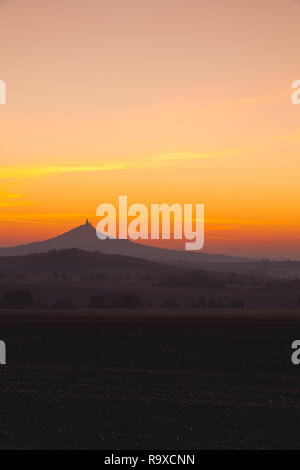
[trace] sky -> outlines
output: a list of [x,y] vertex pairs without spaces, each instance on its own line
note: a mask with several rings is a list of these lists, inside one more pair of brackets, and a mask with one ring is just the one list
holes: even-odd
[[[255,257],[300,259],[299,177],[300,173],[300,107],[291,103],[291,83],[300,78],[299,55],[300,33],[300,2],[296,0],[208,0],[84,0],[53,0],[47,3],[36,0],[0,0],[0,77],[7,85],[7,105],[0,105],[0,245],[5,246],[49,238],[84,222],[87,216],[96,225],[96,207],[103,202],[117,205],[118,195],[127,195],[129,203],[205,204],[205,251]],[[180,247],[172,240],[169,246]]]

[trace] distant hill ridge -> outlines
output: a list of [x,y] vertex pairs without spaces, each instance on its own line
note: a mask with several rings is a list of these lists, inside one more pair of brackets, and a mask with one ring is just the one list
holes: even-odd
[[203,252],[197,252],[173,250],[142,245],[128,240],[112,239],[106,239],[102,240],[97,237],[96,230],[91,223],[87,219],[85,223],[51,239],[10,247],[0,247],[0,256],[19,256],[37,253],[46,253],[52,250],[63,250],[72,248],[76,248],[87,251],[99,251],[105,254],[115,254],[139,258],[153,261],[172,262],[180,261],[181,262],[210,262],[238,262],[245,261],[245,259],[236,257],[219,254],[211,254]]

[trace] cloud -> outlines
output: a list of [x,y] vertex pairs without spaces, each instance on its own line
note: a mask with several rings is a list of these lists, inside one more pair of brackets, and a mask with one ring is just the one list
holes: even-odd
[[16,198],[23,197],[23,195],[21,194],[10,193],[0,190],[0,199],[3,198]]
[[62,166],[29,167],[22,166],[4,167],[1,168],[1,178],[17,178],[38,177],[47,176],[47,175],[63,173],[75,173],[92,172],[109,171],[122,169],[122,164],[108,164],[104,165],[96,165]]
[[7,213],[1,217],[1,222],[11,222],[23,224],[29,224],[46,226],[56,226],[59,224],[65,225],[66,221],[70,221],[73,223],[77,221],[85,221],[87,216],[86,212],[84,213],[59,213],[53,212],[49,213],[33,212],[27,212],[17,215],[14,213]]
[[24,203],[18,203],[2,202],[0,200],[0,207],[16,207],[23,206],[26,204]]
[[0,190],[0,207],[8,207],[21,206],[27,204],[23,201],[18,201],[18,199],[23,197],[23,195],[21,194],[10,193]]
[[55,174],[70,173],[100,172],[125,170],[134,169],[144,169],[156,167],[163,165],[170,165],[175,164],[181,161],[207,159],[225,157],[237,155],[238,150],[219,152],[207,153],[199,153],[185,152],[165,153],[133,160],[121,161],[116,161],[115,163],[107,162],[100,165],[95,164],[83,165],[53,165],[36,167],[30,166],[10,166],[1,168],[1,178],[31,178],[47,176]]
[[181,152],[170,153],[158,155],[155,155],[151,158],[161,162],[170,163],[178,161],[210,159],[223,157],[234,156],[238,154],[239,150],[232,150],[234,151],[217,152],[203,153]]
[[47,176],[56,174],[67,173],[73,173],[94,172],[105,171],[119,169],[119,166],[115,165],[100,165],[102,166],[95,165],[73,166],[46,166],[42,167],[22,166],[17,166],[1,167],[1,178],[34,178]]

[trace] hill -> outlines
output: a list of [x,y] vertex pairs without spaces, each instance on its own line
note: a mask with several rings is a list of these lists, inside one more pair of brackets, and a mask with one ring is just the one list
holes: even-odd
[[110,239],[101,240],[97,237],[95,228],[87,220],[85,224],[74,228],[56,237],[46,240],[13,247],[4,247],[0,248],[0,256],[15,256],[28,255],[36,253],[45,253],[54,250],[61,250],[75,248],[81,249],[87,251],[99,251],[105,254],[115,254],[150,260],[165,262],[185,262],[189,263],[208,262],[236,262],[245,261],[241,258],[202,252],[195,252],[172,250],[142,245],[128,240]]

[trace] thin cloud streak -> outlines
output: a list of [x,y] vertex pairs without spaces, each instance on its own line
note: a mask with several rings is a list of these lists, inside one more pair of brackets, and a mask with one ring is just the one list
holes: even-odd
[[185,152],[179,153],[167,153],[159,155],[155,155],[141,159],[124,162],[119,161],[114,163],[105,163],[101,165],[97,165],[93,164],[89,165],[82,165],[74,166],[62,165],[38,167],[26,166],[17,166],[1,167],[1,178],[31,178],[47,176],[55,174],[68,173],[104,172],[109,171],[116,171],[134,169],[145,169],[155,167],[162,165],[167,165],[176,164],[177,162],[189,160],[198,160],[215,158],[219,158],[237,155],[238,150],[228,152],[198,153]]
[[3,191],[0,190],[0,207],[10,207],[23,206],[28,204],[25,201],[15,202],[15,200],[23,197],[23,195],[21,194],[10,193]]
[[122,169],[122,165],[118,164],[112,165],[100,165],[68,166],[56,166],[34,167],[20,167],[16,166],[10,167],[5,167],[1,169],[1,178],[15,178],[40,177],[47,176],[52,174],[67,173],[73,173],[96,172],[118,170]]

